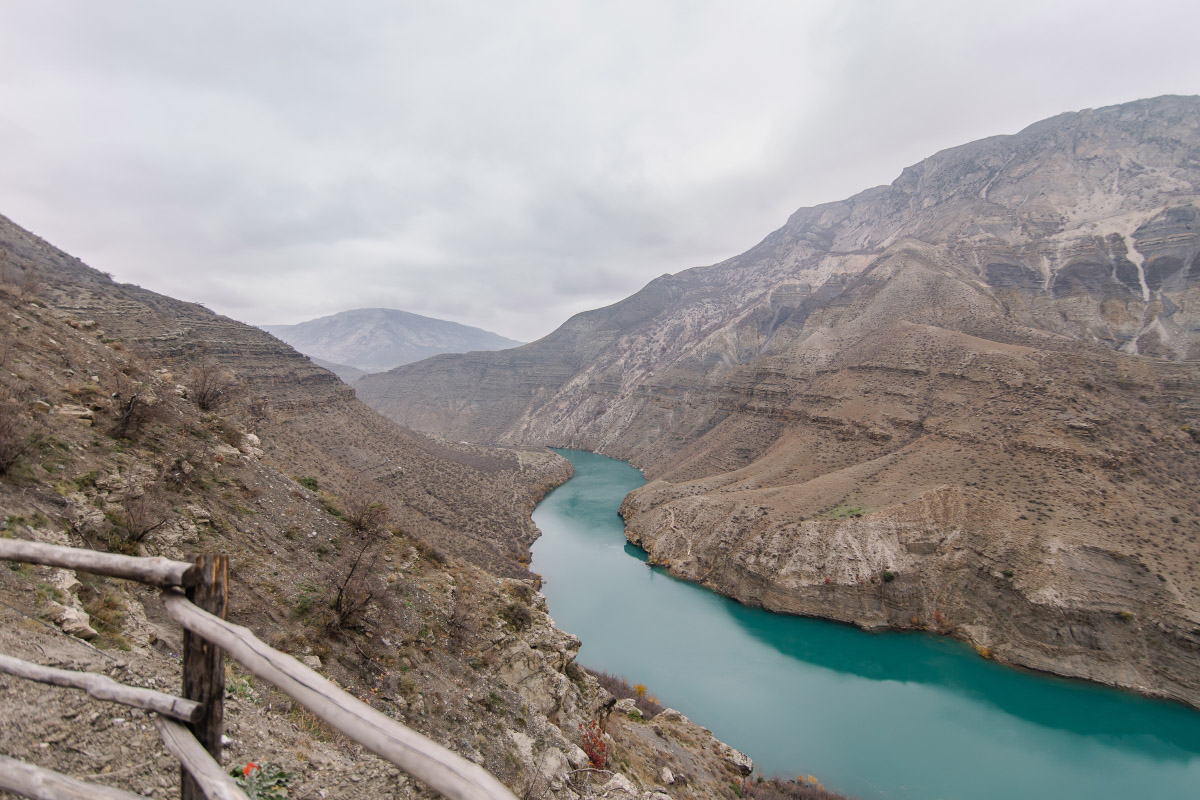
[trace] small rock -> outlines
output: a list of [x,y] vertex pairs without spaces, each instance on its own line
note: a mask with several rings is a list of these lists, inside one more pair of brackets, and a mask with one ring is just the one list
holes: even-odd
[[573,746],[566,754],[568,761],[573,768],[578,769],[587,768],[590,764],[590,759],[582,749],[577,746]]
[[664,766],[658,773],[658,778],[659,782],[667,786],[669,786],[673,784],[675,780],[674,774],[668,767]]
[[240,450],[225,443],[220,443],[214,449],[215,459],[219,462],[224,462],[233,459],[240,458],[242,454]]
[[66,634],[87,640],[95,639],[99,633],[90,626],[90,618],[82,609],[64,606],[52,602],[52,618]]
[[81,405],[69,404],[65,404],[57,407],[57,413],[62,416],[81,422],[92,425],[94,421],[94,414],[92,410]]
[[618,773],[611,778],[607,783],[600,787],[600,795],[603,797],[618,798],[623,797],[638,797],[640,793],[629,780],[628,778],[623,775]]
[[635,698],[625,698],[615,702],[614,709],[619,713],[625,715],[635,714],[640,717],[641,713],[637,706]]
[[315,655],[307,655],[300,659],[303,664],[313,670],[319,670],[322,666],[322,662],[319,656]]
[[690,723],[690,720],[683,714],[671,708],[667,708],[654,717],[655,722],[675,722]]

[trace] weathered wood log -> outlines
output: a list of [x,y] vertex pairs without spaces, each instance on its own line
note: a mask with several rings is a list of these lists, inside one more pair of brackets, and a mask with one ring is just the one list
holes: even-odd
[[[223,652],[220,646],[185,629],[183,637],[183,697],[201,704],[201,714],[189,724],[190,731],[218,764],[221,759],[222,749],[224,685],[225,681]],[[206,554],[196,558],[196,581],[187,591],[186,597],[196,607],[223,619],[226,613],[227,557],[223,555]],[[182,800],[200,800],[205,794],[186,768],[181,773]]]
[[167,749],[178,758],[206,800],[248,800],[247,796],[225,772],[189,730],[182,725],[162,717],[155,717],[154,722]]
[[0,755],[0,790],[36,800],[145,800],[144,796],[97,784],[86,783],[54,771],[34,766],[21,761]]
[[270,648],[244,627],[227,622],[196,608],[178,591],[164,591],[163,601],[169,615],[186,629],[218,644],[250,672],[285,692],[318,717],[373,752],[405,770],[451,800],[514,800],[513,795],[502,783],[481,767],[404,726],[331,684],[328,680],[290,656]]
[[160,557],[136,557],[102,552],[81,548],[65,547],[24,540],[0,538],[0,559],[4,559],[61,568],[82,570],[96,574],[133,580],[161,587],[189,586],[193,582],[194,572],[193,565],[185,562],[179,562]]
[[96,673],[67,670],[43,666],[5,655],[0,654],[0,672],[34,681],[63,687],[83,690],[92,697],[166,715],[189,723],[201,712],[201,706],[193,701],[148,689],[128,686]]

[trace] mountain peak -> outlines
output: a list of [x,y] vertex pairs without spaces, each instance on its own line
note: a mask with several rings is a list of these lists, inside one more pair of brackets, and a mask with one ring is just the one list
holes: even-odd
[[501,350],[523,344],[482,329],[397,309],[381,308],[361,308],[340,312],[293,325],[268,325],[261,328],[308,355],[338,365],[343,365],[367,372],[380,372],[438,354]]

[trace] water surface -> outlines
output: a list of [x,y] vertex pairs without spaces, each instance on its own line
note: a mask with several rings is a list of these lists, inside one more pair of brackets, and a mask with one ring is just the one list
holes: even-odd
[[646,684],[663,704],[679,710],[753,758],[760,772],[785,776],[813,773],[829,788],[864,798],[997,799],[1200,798],[1200,712],[1096,686],[1007,668],[977,657],[969,647],[945,637],[908,633],[869,634],[845,625],[750,609],[646,565],[644,552],[626,542],[617,510],[624,495],[644,482],[641,473],[627,464],[583,451],[558,451],[572,462],[576,476],[549,494],[532,515],[543,534],[533,547],[533,570],[542,574],[551,613],[559,626],[583,639],[578,662]]

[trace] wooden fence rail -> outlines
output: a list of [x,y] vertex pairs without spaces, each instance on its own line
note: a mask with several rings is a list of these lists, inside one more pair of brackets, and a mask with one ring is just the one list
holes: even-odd
[[0,790],[39,800],[145,800],[144,796],[101,785],[87,783],[53,771],[31,765],[21,761],[0,755]]
[[455,800],[492,800],[512,797],[508,789],[484,769],[395,721],[332,684],[326,679],[297,660],[266,645],[249,630],[198,609],[177,592],[168,591],[161,595],[168,614],[185,628],[220,646],[252,674],[273,684],[317,716],[360,744],[420,779],[442,794]]
[[80,570],[113,577],[133,580],[162,588],[194,585],[197,577],[197,570],[194,564],[169,560],[161,557],[133,557],[78,548],[66,547],[22,540],[0,538],[0,559],[10,560],[75,570]]
[[201,705],[192,701],[152,690],[123,685],[101,674],[58,669],[43,666],[0,654],[0,672],[30,680],[70,688],[82,689],[96,699],[114,702],[164,715],[187,722],[195,722],[202,710]]
[[[513,794],[486,770],[385,715],[338,688],[294,658],[269,647],[246,628],[224,620],[226,556],[201,556],[194,564],[158,558],[141,558],[0,538],[0,558],[141,581],[164,589],[161,596],[168,614],[184,628],[184,690],[182,698],[120,684],[100,675],[59,670],[0,655],[0,672],[52,684],[83,689],[93,696],[158,712],[155,723],[166,746],[182,763],[181,790],[182,799],[242,800],[246,797],[220,768],[223,715],[223,654],[226,650],[252,674],[275,685],[322,720],[452,800],[515,800]],[[53,800],[105,800],[138,796],[87,783],[0,756],[0,788],[23,796]],[[168,716],[185,721],[187,728],[169,720]]]

